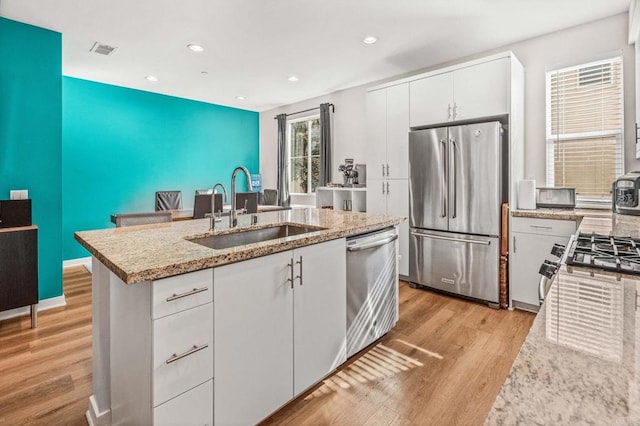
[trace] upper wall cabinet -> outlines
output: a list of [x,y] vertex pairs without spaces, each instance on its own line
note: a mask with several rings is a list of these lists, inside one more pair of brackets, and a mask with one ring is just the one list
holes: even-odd
[[509,73],[509,58],[505,57],[484,62],[470,64],[462,64],[459,69],[448,70],[441,73],[424,77],[410,82],[410,126],[414,127],[507,114],[509,113],[509,90],[510,86]]
[[405,83],[373,91],[367,92],[367,138],[368,148],[367,153],[368,179],[408,179],[408,142],[409,120],[409,84]]

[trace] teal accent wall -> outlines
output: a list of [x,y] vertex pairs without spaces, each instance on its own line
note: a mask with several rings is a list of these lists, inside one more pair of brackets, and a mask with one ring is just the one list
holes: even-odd
[[8,199],[10,189],[28,189],[32,204],[33,223],[39,226],[39,298],[44,299],[62,295],[62,231],[61,130],[62,118],[61,34],[0,17],[0,199]]
[[[63,77],[63,148],[62,152],[63,208],[63,235],[64,259],[80,258],[90,255],[72,238],[75,231],[114,227],[110,222],[110,214],[154,211],[155,191],[162,190],[182,190],[184,209],[192,208],[196,189],[210,188],[219,181],[229,188],[232,171],[237,165],[244,165],[253,173],[259,172],[259,113],[78,79]],[[244,178],[238,180],[241,188],[245,186]]]

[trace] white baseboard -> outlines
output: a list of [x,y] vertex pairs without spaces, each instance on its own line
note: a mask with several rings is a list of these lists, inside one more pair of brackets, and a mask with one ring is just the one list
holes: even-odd
[[100,412],[96,402],[95,395],[91,395],[89,401],[89,408],[85,415],[89,426],[102,426],[111,425],[111,411],[107,410]]
[[63,268],[65,268],[75,266],[86,266],[91,267],[92,257],[90,256],[88,257],[80,258],[65,260],[63,262]]
[[[66,300],[64,295],[56,297],[40,300],[37,306],[37,311],[39,312],[50,309],[67,305],[66,304]],[[0,321],[7,319],[30,314],[30,306],[22,307],[0,312]]]

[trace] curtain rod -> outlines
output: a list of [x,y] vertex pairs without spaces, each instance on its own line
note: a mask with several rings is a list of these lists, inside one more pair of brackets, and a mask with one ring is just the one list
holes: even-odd
[[[319,109],[321,107],[314,107],[316,108],[311,108],[309,109],[296,112],[292,113],[285,114],[286,117],[293,115],[297,115],[298,114],[315,110]],[[335,107],[332,103],[328,105],[331,107],[333,113],[335,113]],[[277,116],[273,118],[277,120]]]

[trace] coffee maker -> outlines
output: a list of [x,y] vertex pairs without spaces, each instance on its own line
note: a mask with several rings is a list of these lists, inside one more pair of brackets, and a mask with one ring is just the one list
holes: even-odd
[[345,164],[339,166],[338,171],[342,172],[343,176],[343,186],[350,187],[358,184],[358,172],[355,168],[354,163],[354,159],[345,159]]

